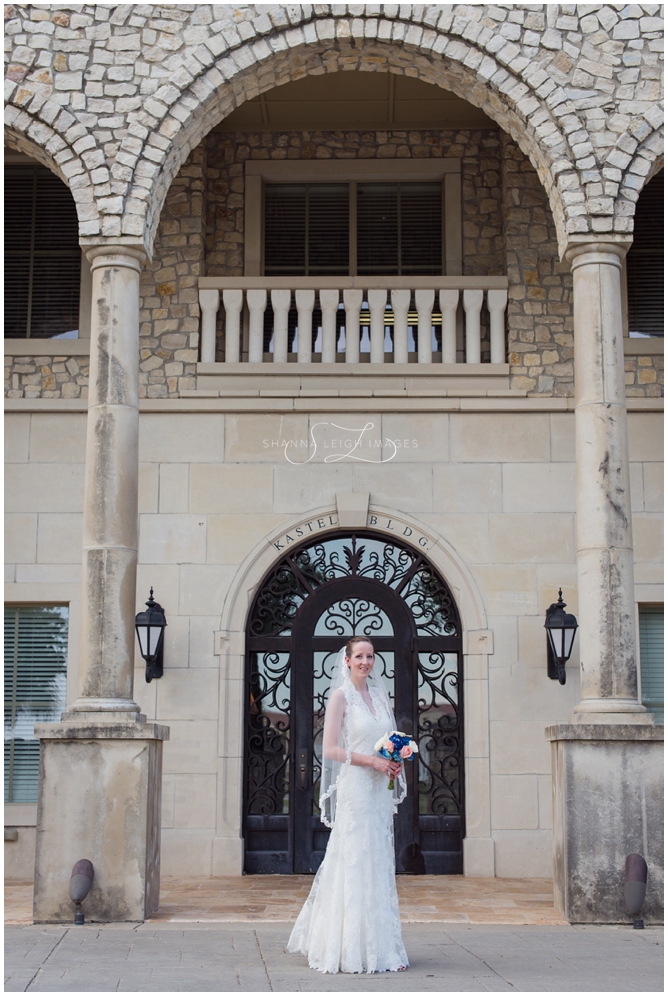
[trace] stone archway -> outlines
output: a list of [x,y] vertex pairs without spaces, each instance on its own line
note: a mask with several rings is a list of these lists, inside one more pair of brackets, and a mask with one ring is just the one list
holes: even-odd
[[[453,546],[410,515],[371,504],[365,522],[358,523],[380,536],[394,536],[423,553],[447,584],[458,607],[462,629],[464,698],[466,712],[464,722],[474,734],[469,744],[465,744],[466,816],[466,836],[464,840],[464,874],[468,876],[494,876],[494,843],[491,836],[490,817],[489,736],[486,722],[488,694],[488,655],[493,652],[493,635],[488,629],[483,601],[473,576]],[[330,532],[338,528],[338,509],[332,504],[315,510],[309,515],[291,519],[260,542],[241,565],[229,589],[221,616],[221,629],[215,636],[215,653],[220,656],[221,686],[221,752],[219,776],[223,809],[218,834],[213,843],[213,874],[240,874],[243,867],[243,844],[241,834],[241,819],[243,762],[241,748],[241,725],[244,712],[244,687],[247,619],[258,585],[280,558],[285,546],[314,531]]]
[[[211,128],[243,100],[302,75],[352,68],[418,75],[469,99],[509,132],[532,161],[549,196],[563,252],[568,236],[632,232],[633,198],[620,183],[627,158],[650,139],[653,158],[661,139],[658,83],[640,87],[630,111],[625,65],[656,64],[663,22],[659,17],[620,13],[607,6],[601,16],[587,8],[565,13],[560,5],[515,5],[510,9],[480,3],[459,9],[402,5],[387,15],[381,7],[341,13],[333,6],[243,5],[227,10],[198,4],[190,11],[171,8],[157,21],[142,14],[128,25],[132,4],[93,14],[54,11],[43,36],[47,54],[63,29],[79,63],[77,71],[66,73],[33,67],[35,52],[24,42],[31,9],[8,7],[7,122],[15,137],[26,135],[54,158],[66,177],[76,175],[80,201],[90,212],[82,222],[82,236],[94,242],[121,237],[150,251],[161,207],[171,182],[192,149]],[[118,51],[132,72],[106,94],[99,75],[103,62],[113,63]],[[87,101],[101,99],[100,113],[113,112],[109,130],[98,130],[87,118],[96,108]],[[595,134],[585,110],[599,107],[607,124]],[[597,46],[613,44],[614,50],[598,63]],[[141,26],[149,25],[150,39],[142,44]],[[93,66],[92,48],[105,56]]]

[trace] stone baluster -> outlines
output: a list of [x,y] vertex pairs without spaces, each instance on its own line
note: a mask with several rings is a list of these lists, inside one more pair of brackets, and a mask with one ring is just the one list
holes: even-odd
[[214,363],[216,352],[216,324],[217,314],[220,304],[220,290],[199,290],[199,302],[202,314],[201,323],[201,363]]
[[466,351],[466,363],[481,363],[481,339],[480,316],[483,300],[483,290],[465,290],[463,297],[466,320],[465,329]]
[[322,363],[336,363],[336,318],[339,302],[339,290],[331,289],[321,289],[319,293],[319,297],[322,319],[323,338],[322,343]]
[[295,296],[298,318],[298,363],[312,363],[312,318],[315,300],[315,291],[311,289],[296,291]]
[[414,292],[418,317],[418,364],[428,364],[432,362],[432,338],[433,308],[435,296],[434,290],[419,289]]
[[287,289],[275,289],[270,292],[273,312],[274,343],[273,363],[288,363],[288,318],[291,301],[291,291]]
[[346,314],[346,346],[345,363],[350,364],[358,364],[360,353],[360,312],[363,295],[363,290],[355,288],[344,289],[343,297]]
[[626,245],[605,242],[576,244],[567,251],[573,268],[575,373],[575,443],[579,622],[582,700],[573,712],[588,722],[647,722],[646,710],[638,701],[636,648],[634,577],[620,275]]
[[368,290],[368,299],[370,311],[370,363],[384,363],[384,333],[385,311],[387,300],[387,291],[383,289]]
[[408,363],[408,312],[410,305],[411,291],[402,289],[392,289],[391,294],[391,300],[394,317],[394,363]]
[[267,303],[267,290],[252,289],[247,291],[246,297],[249,311],[249,346],[248,363],[263,363],[263,349],[264,315]]
[[492,289],[487,292],[487,303],[490,316],[490,360],[492,364],[502,364],[506,362],[505,325],[505,311],[507,306],[508,292],[504,289]]
[[241,314],[243,306],[243,291],[239,289],[224,289],[223,294],[223,303],[225,310],[225,363],[240,363],[240,348]]
[[440,308],[442,316],[442,363],[455,364],[457,360],[456,326],[457,310],[459,299],[459,290],[439,290],[439,296]]

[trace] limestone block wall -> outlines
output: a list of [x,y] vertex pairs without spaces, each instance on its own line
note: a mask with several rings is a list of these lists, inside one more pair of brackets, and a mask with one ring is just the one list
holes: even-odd
[[[141,658],[136,659],[135,694],[144,712],[172,728],[164,754],[163,875],[210,875],[234,871],[225,843],[238,834],[240,788],[242,683],[223,668],[214,644],[224,600],[251,550],[306,510],[332,502],[337,491],[369,491],[373,502],[409,516],[449,543],[465,564],[479,592],[495,644],[489,663],[489,712],[467,712],[465,740],[472,780],[481,769],[491,772],[491,793],[477,820],[488,820],[495,846],[497,876],[549,876],[551,872],[550,767],[544,726],[566,719],[579,697],[577,647],[563,688],[546,678],[544,612],[561,584],[569,609],[577,613],[573,412],[481,412],[388,414],[367,411],[345,418],[376,422],[384,437],[416,439],[418,445],[400,449],[392,466],[312,463],[302,467],[288,465],[279,447],[264,446],[264,439],[308,437],[310,423],[328,416],[199,412],[184,415],[166,410],[140,416],[140,542],[137,599],[144,602],[151,584],[167,613],[165,677],[146,685]],[[7,600],[76,603],[79,594],[86,413],[11,413],[6,417]],[[662,481],[661,413],[629,413],[636,593],[638,601],[660,601]],[[75,698],[77,661],[76,624],[73,613],[67,693]]]

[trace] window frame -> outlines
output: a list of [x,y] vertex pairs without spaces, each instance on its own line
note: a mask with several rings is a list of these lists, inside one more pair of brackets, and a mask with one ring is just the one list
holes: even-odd
[[[462,248],[461,158],[444,158],[431,160],[317,160],[247,161],[245,165],[245,201],[244,276],[264,276],[264,188],[266,183],[348,183],[351,187],[349,218],[352,234],[356,229],[356,183],[361,182],[428,182],[440,181],[443,185],[442,211],[443,253],[443,275],[462,275]],[[349,276],[357,276],[357,251],[356,240],[350,237]],[[286,277],[286,286],[291,279]]]
[[[71,700],[76,689],[76,656],[73,662],[72,655],[76,651],[77,641],[73,637],[73,633],[78,633],[79,613],[78,614],[79,603],[64,599],[47,599],[32,599],[23,601],[15,599],[9,599],[4,602],[4,610],[17,610],[35,608],[63,608],[67,610],[67,634],[66,647],[67,661],[66,665],[65,698],[63,705],[65,709]],[[36,826],[37,802],[10,802],[4,801],[4,805],[6,814],[5,823],[12,826]]]

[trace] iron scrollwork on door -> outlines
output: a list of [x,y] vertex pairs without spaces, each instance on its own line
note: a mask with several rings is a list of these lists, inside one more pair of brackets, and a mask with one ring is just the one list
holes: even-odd
[[[413,765],[413,840],[421,842],[432,871],[459,871],[463,830],[463,776],[461,632],[457,610],[446,584],[419,550],[365,531],[346,535],[335,533],[287,551],[260,586],[252,605],[247,628],[247,693],[245,731],[244,825],[247,871],[295,871],[300,834],[309,833],[321,842],[308,845],[321,854],[326,838],[317,820],[322,726],[337,648],[353,633],[367,633],[376,645],[377,667],[393,699],[397,690],[397,720],[409,724],[419,743],[419,759]],[[313,822],[308,829],[299,828],[306,812]],[[395,684],[396,667],[401,667],[401,680]],[[402,819],[410,817],[407,802]],[[315,616],[306,606],[318,606]]]

